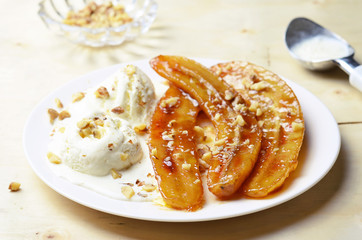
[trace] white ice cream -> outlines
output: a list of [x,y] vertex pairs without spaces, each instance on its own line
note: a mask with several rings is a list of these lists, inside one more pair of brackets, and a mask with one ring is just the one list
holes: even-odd
[[102,176],[109,174],[111,169],[121,170],[125,169],[138,162],[142,159],[143,153],[141,146],[133,127],[148,122],[150,115],[149,113],[153,110],[155,99],[154,87],[150,80],[141,70],[134,66],[129,65],[123,68],[107,79],[99,85],[84,92],[84,97],[74,102],[66,109],[70,114],[71,117],[55,121],[53,139],[49,147],[49,151],[59,156],[64,164],[77,171],[91,175]]
[[[64,119],[62,124],[59,124],[56,128],[56,133],[49,147],[50,151],[58,153],[64,164],[77,171],[91,175],[102,176],[108,174],[112,168],[118,170],[124,169],[141,160],[143,153],[138,139],[133,129],[129,126],[128,122],[119,118],[113,118],[109,116],[95,116],[90,118],[85,118],[81,120],[73,118]],[[88,128],[83,128],[91,134],[85,136],[80,134],[82,130],[76,125],[83,121],[90,121]],[[103,126],[99,126],[95,124],[94,117],[98,121],[102,121]],[[93,132],[97,132],[100,136],[95,136]]]

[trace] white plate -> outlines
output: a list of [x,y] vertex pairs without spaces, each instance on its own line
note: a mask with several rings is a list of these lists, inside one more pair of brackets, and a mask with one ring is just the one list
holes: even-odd
[[[52,93],[36,106],[28,120],[24,132],[24,146],[27,157],[34,171],[46,184],[59,193],[72,200],[88,207],[112,214],[131,218],[156,221],[179,222],[188,222],[221,219],[244,215],[263,210],[283,203],[305,192],[322,179],[332,167],[338,155],[340,147],[340,136],[338,127],[333,117],[327,108],[311,93],[297,84],[287,80],[286,81],[293,89],[299,100],[303,110],[306,128],[305,139],[299,159],[299,165],[296,172],[292,175],[284,188],[272,197],[257,200],[251,199],[242,199],[208,204],[200,210],[195,212],[186,212],[167,209],[150,202],[133,202],[117,200],[106,197],[87,189],[71,183],[55,175],[46,163],[46,155],[51,127],[46,113],[48,108],[53,104],[55,98],[70,99],[72,94],[98,84],[124,64],[120,64],[96,71],[76,79],[70,82]],[[128,63],[139,66],[155,83],[156,89],[163,80],[150,67],[147,60]],[[197,59],[208,67],[219,62],[215,60]]]

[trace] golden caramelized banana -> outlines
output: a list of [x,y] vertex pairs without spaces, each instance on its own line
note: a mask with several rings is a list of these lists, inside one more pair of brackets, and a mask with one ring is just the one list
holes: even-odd
[[196,210],[201,207],[203,200],[203,188],[200,176],[196,148],[194,129],[196,119],[199,109],[197,103],[176,87],[171,85],[156,107],[150,126],[150,138],[149,142],[150,156],[158,183],[160,192],[167,205],[173,208],[191,211]]
[[211,70],[231,85],[242,93],[243,97],[248,98],[250,102],[249,110],[255,112],[260,126],[262,127],[263,133],[262,143],[259,158],[252,173],[242,186],[242,190],[245,195],[252,197],[263,197],[282,186],[285,180],[297,166],[298,162],[298,155],[303,141],[304,131],[304,121],[302,111],[296,96],[290,87],[281,79],[275,74],[261,67],[242,61],[233,61],[235,62],[223,63],[211,67]]
[[[241,96],[232,88],[228,84],[221,80],[208,69],[195,61],[183,57],[169,56],[158,56],[150,61],[153,69],[159,74],[186,92],[199,103],[201,108],[206,114],[216,129],[216,137],[208,171],[208,189],[215,195],[220,198],[227,198],[231,196],[239,189],[241,185],[251,172],[257,159],[260,147],[261,137],[261,132],[254,115],[249,112]],[[220,92],[213,86],[217,86],[223,90]]]

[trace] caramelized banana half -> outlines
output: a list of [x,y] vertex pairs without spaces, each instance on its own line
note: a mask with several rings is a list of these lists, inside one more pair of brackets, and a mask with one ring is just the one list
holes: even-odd
[[150,128],[150,137],[149,144],[150,156],[158,183],[160,192],[166,204],[172,208],[193,211],[201,207],[203,200],[203,188],[200,176],[195,139],[194,127],[199,109],[196,101],[192,99],[185,93],[174,86],[170,87],[158,103],[151,121]]
[[211,67],[211,70],[240,92],[250,103],[249,110],[255,112],[259,125],[262,129],[263,135],[261,149],[258,160],[252,173],[242,186],[242,190],[245,195],[252,197],[263,197],[282,186],[286,178],[296,169],[298,162],[298,155],[303,141],[304,131],[304,121],[302,111],[296,96],[290,87],[281,79],[277,75],[258,66],[242,61],[233,61],[235,62],[223,63]]
[[241,95],[226,83],[220,79],[208,69],[195,61],[183,57],[169,56],[159,56],[151,60],[150,64],[156,72],[186,92],[199,103],[200,107],[206,114],[216,129],[216,138],[208,172],[208,189],[215,195],[220,198],[227,198],[234,194],[251,172],[257,159],[260,148],[261,140],[261,132],[253,113],[249,112],[246,104]]

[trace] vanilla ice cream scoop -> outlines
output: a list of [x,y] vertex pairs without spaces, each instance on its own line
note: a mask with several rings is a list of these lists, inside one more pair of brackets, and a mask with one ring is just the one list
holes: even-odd
[[99,85],[84,92],[81,100],[75,102],[70,107],[70,111],[74,112],[72,116],[75,114],[77,118],[86,115],[97,113],[104,113],[127,120],[133,127],[142,124],[147,124],[150,118],[151,113],[154,108],[156,100],[155,90],[153,84],[147,75],[142,72],[138,67],[131,65],[127,65],[116,72],[105,80]]
[[107,89],[110,95],[110,100],[104,104],[110,110],[110,114],[123,118],[130,122],[133,127],[142,124],[147,124],[150,118],[150,114],[154,107],[156,99],[155,92],[153,84],[147,75],[143,73],[140,69],[132,65],[128,65],[118,71],[106,80],[105,84],[108,84]]
[[134,131],[125,120],[118,118],[113,118],[109,116],[100,116],[96,115],[91,117],[78,120],[70,118],[64,120],[64,124],[59,125],[55,134],[54,140],[49,147],[50,151],[58,153],[61,158],[66,165],[75,170],[87,174],[99,176],[107,175],[111,169],[119,170],[124,169],[141,160],[143,154],[141,146],[137,137]]
[[68,116],[64,119],[56,119],[54,126],[53,138],[49,146],[49,151],[58,156],[64,164],[77,171],[92,175],[100,176],[107,175],[111,169],[120,170],[124,169],[141,160],[143,152],[133,127],[143,124],[147,124],[155,104],[156,98],[154,88],[150,79],[138,68],[132,65],[127,65],[105,80],[99,85],[82,92],[75,93],[73,96],[73,101],[66,110]]

